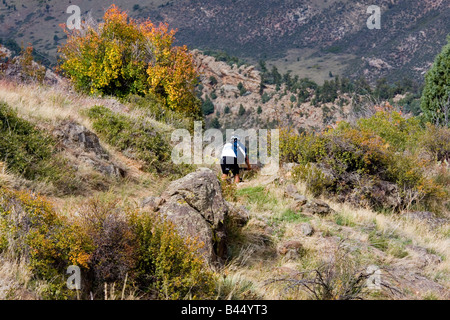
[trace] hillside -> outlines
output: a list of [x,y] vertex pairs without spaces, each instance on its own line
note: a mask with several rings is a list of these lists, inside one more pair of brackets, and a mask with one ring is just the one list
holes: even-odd
[[202,100],[204,113],[208,126],[219,128],[249,128],[258,127],[265,128],[288,127],[300,132],[320,130],[344,120],[352,121],[364,114],[367,116],[373,112],[373,105],[382,105],[389,103],[409,115],[420,115],[420,91],[417,82],[407,79],[390,86],[386,81],[378,81],[376,86],[372,88],[364,81],[354,81],[337,76],[330,78],[320,85],[307,78],[300,78],[288,72],[282,74],[274,67],[269,71],[265,65],[266,70],[262,72],[255,66],[229,56],[220,54],[207,55],[199,50],[193,50],[195,61],[200,75],[200,83],[197,88],[198,96]]
[[[249,0],[206,1],[196,0],[168,1],[155,0],[143,3],[131,1],[115,1],[116,4],[129,11],[131,16],[169,23],[170,27],[179,29],[177,36],[179,43],[187,44],[192,48],[222,50],[245,59],[255,64],[261,59],[267,60],[270,65],[276,65],[283,73],[289,70],[301,77],[308,77],[320,83],[327,79],[329,73],[356,78],[364,76],[372,82],[385,75],[392,83],[405,77],[421,79],[450,31],[450,4],[444,0],[435,1],[385,0],[378,3],[382,9],[382,30],[368,30],[366,26],[366,8],[373,3],[369,1],[271,1]],[[41,59],[49,58],[49,63],[55,63],[56,46],[64,41],[64,34],[58,25],[66,22],[68,2],[51,0],[43,4],[39,1],[4,0],[0,5],[0,38],[15,40],[18,45],[30,42],[41,54]],[[107,1],[78,1],[84,18],[89,11],[94,20],[100,19],[105,8],[112,4]]]
[[[448,220],[431,216],[386,214],[338,202],[326,197],[315,197],[308,194],[307,187],[302,181],[292,185],[292,171],[287,165],[277,176],[255,174],[244,176],[244,182],[235,189],[223,189],[223,194],[232,206],[242,211],[227,226],[228,262],[217,277],[217,299],[303,299],[312,298],[306,292],[298,289],[285,291],[288,281],[298,280],[301,272],[318,268],[324,272],[330,268],[341,270],[328,280],[335,284],[357,275],[358,270],[374,264],[383,268],[383,289],[379,291],[362,290],[361,295],[368,299],[448,299],[448,265],[449,257]],[[92,205],[89,199],[98,199],[116,207],[115,212],[121,212],[119,208],[134,206],[164,194],[174,177],[158,175],[145,170],[145,163],[130,155],[131,150],[122,151],[106,142],[85,111],[100,104],[115,113],[133,118],[142,116],[161,132],[169,131],[173,124],[156,122],[150,114],[144,114],[132,104],[123,104],[113,99],[99,99],[71,93],[65,87],[41,87],[33,85],[19,85],[2,81],[0,85],[0,100],[16,110],[19,117],[35,124],[38,129],[58,137],[63,145],[56,151],[77,169],[66,176],[69,180],[25,179],[3,165],[0,178],[3,188],[30,189],[47,195],[46,199],[58,213],[74,218]],[[48,283],[35,281],[36,277],[24,262],[3,259],[0,268],[0,297],[19,299],[51,298]],[[137,288],[127,287],[122,299],[146,298],[145,294]],[[94,148],[78,139],[77,135],[82,133],[93,143]],[[1,189],[0,200],[5,205],[5,189]],[[120,295],[112,292],[108,299],[120,299]],[[299,193],[309,195],[300,201]],[[103,292],[95,294],[96,299],[102,298]],[[118,287],[123,279],[117,278],[116,282]],[[298,211],[307,200],[308,204]],[[77,184],[71,187],[68,182]]]
[[[164,25],[130,19],[128,13],[113,4],[104,12],[103,23],[96,26],[94,20],[86,21],[81,32],[67,33],[67,38],[55,36],[52,44],[24,46],[18,55],[12,39],[6,49],[0,44],[0,300],[189,300],[215,300],[450,300],[450,74],[450,36],[445,47],[439,43],[443,27],[441,18],[448,13],[443,2],[420,1],[420,20],[412,22],[402,0],[382,2],[394,17],[408,17],[414,26],[408,31],[435,32],[433,49],[423,51],[414,46],[409,61],[391,46],[400,36],[397,28],[389,40],[380,41],[392,54],[363,60],[381,73],[366,73],[354,59],[346,68],[340,57],[349,53],[355,60],[362,51],[328,47],[340,43],[347,49],[360,40],[359,48],[364,48],[363,32],[353,22],[361,18],[353,6],[364,7],[360,2],[335,1],[299,2],[248,2],[255,11],[243,10],[243,1],[212,2],[183,0],[179,2],[155,1],[149,5],[123,4],[136,16],[149,15],[183,25],[195,41],[199,35],[191,31],[201,25],[206,32],[213,21],[226,33],[220,43],[230,40],[233,30],[225,30],[227,18],[247,18],[278,31],[264,35],[248,31],[247,36],[235,37],[244,57],[251,58],[250,45],[262,55],[265,49],[254,45],[263,37],[275,60],[251,62],[222,52],[177,46],[181,40],[190,43],[181,30],[177,34]],[[19,26],[24,39],[31,24],[41,22],[44,35],[50,39],[57,12],[64,12],[65,3],[51,1],[18,2],[2,1],[8,13],[1,17],[12,36]],[[308,59],[340,67],[323,73],[320,64],[297,74],[274,64],[278,54],[292,50],[282,44],[288,39],[294,44],[299,29],[304,41],[314,40],[318,47],[308,49]],[[257,150],[248,132],[234,131],[244,145],[238,149],[253,162],[229,176],[220,161],[226,140],[235,142],[233,154],[238,158],[237,138],[230,139],[228,130],[251,129],[258,134]],[[410,70],[405,65],[442,48],[424,79],[419,68],[415,77],[396,78],[396,67],[404,77]],[[46,67],[51,61],[41,61],[59,41],[60,60],[57,68]],[[332,33],[339,21],[323,19],[351,13],[353,19],[338,34]],[[267,133],[267,150],[260,129],[276,129]],[[314,33],[311,26],[321,26],[328,34]],[[366,74],[366,78],[351,79],[353,72]],[[238,28],[250,28],[250,23],[243,19]],[[392,67],[383,79],[387,59]],[[99,1],[91,14],[103,10]],[[16,20],[27,11],[26,22]],[[439,12],[433,23],[426,19]],[[193,25],[183,19],[192,15]],[[195,14],[197,6],[205,15]],[[179,312],[175,307],[166,313]]]

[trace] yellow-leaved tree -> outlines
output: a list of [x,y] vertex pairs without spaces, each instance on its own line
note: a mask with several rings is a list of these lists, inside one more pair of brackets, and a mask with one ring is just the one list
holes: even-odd
[[145,95],[152,94],[162,101],[169,108],[175,111],[190,114],[199,114],[200,108],[194,90],[198,77],[192,56],[186,46],[179,47],[174,45],[176,30],[170,30],[167,24],[161,23],[157,26],[149,20],[139,21],[130,18],[127,13],[112,5],[105,13],[102,24],[96,25],[87,21],[83,21],[80,30],[69,30],[63,25],[68,38],[66,43],[59,48],[60,58],[60,68],[72,81],[77,89],[94,94],[101,94],[114,95],[123,97],[129,94]]

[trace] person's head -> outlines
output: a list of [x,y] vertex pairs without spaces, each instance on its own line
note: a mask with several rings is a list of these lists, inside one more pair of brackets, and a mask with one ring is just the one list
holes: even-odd
[[230,140],[230,142],[234,143],[236,141],[240,141],[240,140],[239,136],[235,135],[233,135]]

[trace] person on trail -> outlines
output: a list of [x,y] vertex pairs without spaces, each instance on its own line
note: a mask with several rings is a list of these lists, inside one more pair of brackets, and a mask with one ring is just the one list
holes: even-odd
[[222,176],[223,180],[227,179],[230,171],[231,171],[235,179],[235,183],[240,183],[240,169],[239,165],[245,163],[247,166],[248,170],[252,170],[248,159],[247,150],[244,145],[240,142],[240,138],[237,136],[232,136],[229,143],[226,143],[222,149],[221,160],[220,162],[223,175]]

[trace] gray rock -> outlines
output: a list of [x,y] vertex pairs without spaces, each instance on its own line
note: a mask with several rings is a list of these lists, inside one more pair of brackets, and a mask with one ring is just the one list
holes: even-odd
[[301,207],[307,203],[307,198],[304,196],[298,193],[297,188],[292,184],[288,184],[285,189],[284,195],[287,197],[290,197],[294,199],[295,201],[295,203],[293,209],[294,211],[300,210]]
[[449,220],[444,218],[438,218],[434,213],[426,211],[418,211],[414,212],[407,212],[404,216],[408,219],[414,220],[421,221],[427,224],[431,227],[434,228],[449,222]]
[[73,148],[75,147],[80,149],[85,152],[92,152],[100,159],[104,159],[108,160],[109,156],[105,149],[100,145],[100,141],[96,134],[90,131],[84,126],[72,121],[65,121],[54,131],[54,135],[59,138],[63,145]]
[[245,226],[248,222],[250,218],[250,214],[246,208],[244,206],[234,207],[227,203],[227,204],[229,208],[229,215],[239,227],[241,227]]
[[288,184],[285,189],[284,193],[286,197],[293,197],[298,194],[298,191],[295,185],[293,184]]
[[303,223],[300,225],[300,229],[303,235],[308,236],[309,236],[313,235],[314,231],[313,227],[308,223]]
[[106,175],[114,177],[123,177],[126,173],[125,169],[112,161],[108,153],[101,145],[99,139],[96,134],[90,131],[85,127],[73,121],[64,121],[53,131],[53,135],[58,139],[60,148],[64,149],[89,166]]
[[421,267],[423,268],[429,265],[436,265],[442,262],[442,260],[438,255],[431,253],[425,248],[418,246],[412,245],[408,245],[407,248],[417,253],[418,256],[415,258],[415,262]]
[[158,211],[159,209],[159,207],[163,202],[162,198],[158,197],[150,196],[145,198],[144,198],[141,203],[141,207],[144,208],[148,208],[154,211]]
[[330,208],[328,204],[320,200],[313,200],[311,201],[310,201],[303,207],[303,211],[307,213],[322,215],[326,215],[330,214],[334,212],[334,210]]
[[196,239],[205,245],[200,249],[206,261],[212,265],[222,264],[226,255],[225,234],[224,220],[228,213],[228,207],[222,196],[220,184],[214,172],[209,169],[201,168],[196,171],[178,180],[172,182],[161,196],[163,203],[158,210],[169,220],[173,222],[181,236]]
[[285,242],[278,246],[277,251],[279,255],[283,256],[287,259],[294,259],[299,257],[303,249],[303,246],[301,242],[296,240],[293,240]]

